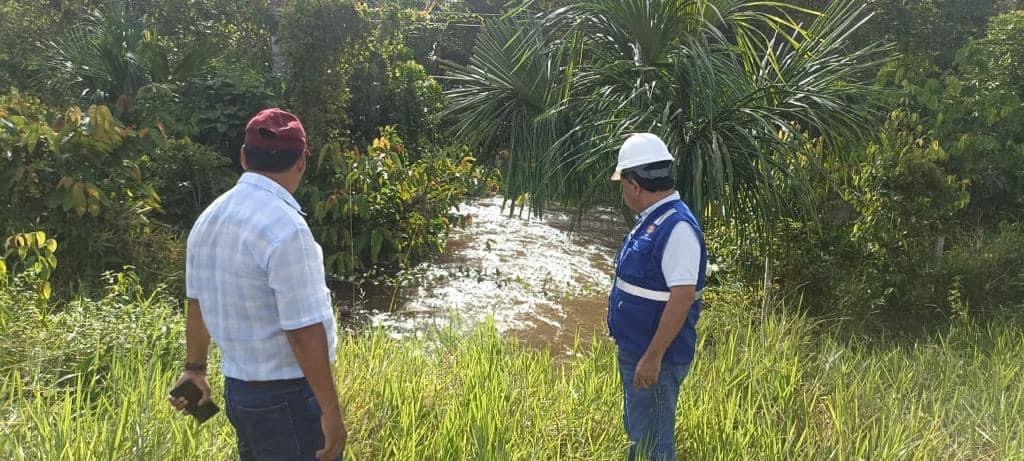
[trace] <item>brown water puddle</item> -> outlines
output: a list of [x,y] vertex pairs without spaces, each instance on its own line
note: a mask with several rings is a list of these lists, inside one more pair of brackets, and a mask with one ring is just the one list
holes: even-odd
[[500,332],[516,337],[529,346],[549,349],[557,355],[571,352],[577,331],[583,341],[605,334],[606,294],[611,278],[613,255],[627,229],[621,218],[608,211],[588,215],[586,220],[574,228],[570,213],[552,212],[544,219],[509,217],[502,211],[500,197],[461,206],[459,212],[473,217],[465,228],[453,231],[445,252],[436,259],[399,275],[393,284],[364,284],[336,283],[331,286],[342,324],[350,328],[381,327],[396,337],[418,335],[433,328],[464,327],[491,320]]
[[541,313],[547,317],[557,319],[557,323],[542,323],[528,329],[514,330],[510,332],[525,345],[540,349],[548,349],[556,356],[565,357],[572,353],[578,341],[579,350],[588,350],[593,339],[607,336],[606,318],[607,308],[607,298],[602,296],[588,296],[588,297],[564,300],[557,303],[560,309],[540,308]]

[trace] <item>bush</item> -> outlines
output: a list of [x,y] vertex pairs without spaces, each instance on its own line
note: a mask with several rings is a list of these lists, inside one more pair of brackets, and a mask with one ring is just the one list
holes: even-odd
[[239,154],[244,138],[244,127],[248,120],[260,110],[275,105],[276,96],[259,86],[242,84],[226,78],[192,79],[180,85],[167,85],[159,84],[149,85],[140,89],[136,98],[133,120],[141,126],[158,127],[165,135],[178,138],[187,138],[212,148],[221,156],[231,161],[236,168],[240,168]]
[[11,235],[4,243],[4,251],[0,261],[0,284],[4,284],[11,280],[16,281],[26,277],[35,280],[39,295],[43,300],[47,300],[51,297],[52,288],[49,280],[53,271],[57,266],[57,260],[55,255],[58,245],[56,240],[48,238],[44,231],[37,231]]
[[90,280],[107,271],[130,265],[151,269],[141,261],[160,261],[156,273],[166,275],[164,264],[174,264],[180,253],[173,242],[173,234],[151,226],[149,218],[152,212],[161,209],[159,198],[151,180],[145,174],[150,161],[146,154],[163,141],[153,130],[134,130],[120,126],[106,106],[92,106],[84,113],[76,107],[53,116],[33,99],[14,94],[0,99],[0,150],[8,153],[0,159],[0,190],[3,194],[0,209],[0,236],[39,229],[63,243],[58,253],[61,263],[54,275],[59,287],[69,287],[80,279]]
[[393,125],[402,139],[406,141],[410,150],[417,155],[432,147],[439,138],[440,112],[443,105],[442,87],[427,74],[424,67],[413,61],[390,63],[382,56],[374,53],[368,61],[356,69],[350,80],[350,86],[362,89],[353,95],[348,104],[348,117],[351,121],[351,134],[358,143],[369,143],[377,134],[379,127]]
[[341,129],[347,122],[344,117],[346,104],[350,96],[348,81],[354,54],[363,52],[353,44],[363,41],[369,29],[369,23],[360,10],[349,0],[327,0],[321,1],[300,0],[288,2],[281,18],[281,49],[285,58],[284,91],[283,95],[287,105],[301,119],[314,146],[322,145],[333,135],[341,134]]
[[943,248],[941,242],[957,233],[956,215],[968,204],[967,183],[948,172],[944,166],[948,156],[937,140],[930,139],[912,124],[917,117],[896,111],[877,141],[868,146],[865,160],[854,174],[851,186],[843,192],[845,199],[860,214],[852,224],[850,235],[854,246],[862,250],[857,276],[865,278],[873,303],[903,310],[909,308],[936,307],[944,312],[948,290],[939,272]]
[[967,233],[956,246],[951,249],[944,260],[945,271],[958,297],[969,311],[988,311],[1009,308],[1017,308],[1024,297],[1024,227],[1019,223],[1004,223],[991,230],[977,230]]
[[442,250],[451,225],[448,213],[470,194],[496,185],[494,180],[475,168],[473,157],[461,152],[428,156],[415,162],[409,161],[407,151],[393,128],[385,128],[365,153],[358,149],[345,149],[338,143],[330,143],[321,150],[299,194],[310,209],[309,223],[318,241],[323,246],[327,271],[336,275],[347,275],[375,269],[392,270],[407,266]]
[[[825,169],[814,171],[812,192],[798,196],[795,191],[785,199],[810,201],[813,209],[819,210],[819,217],[810,219],[784,214],[767,230],[742,222],[730,229],[711,231],[727,268],[751,283],[759,283],[764,274],[765,256],[769,256],[770,275],[774,286],[785,292],[799,291],[817,314],[864,314],[881,312],[911,318],[924,314],[951,314],[953,309],[949,295],[955,287],[947,271],[945,249],[953,246],[962,235],[957,217],[968,202],[967,183],[949,172],[947,165],[949,156],[938,141],[931,139],[918,124],[918,116],[895,110],[875,141],[849,155],[858,162],[851,168],[848,164],[817,160]],[[812,158],[820,154],[811,146],[801,154]]]
[[171,140],[152,151],[150,167],[154,186],[161,199],[163,212],[159,216],[160,220],[184,231],[188,230],[199,215],[214,199],[234,185],[238,176],[233,169],[229,159],[210,147],[185,140]]

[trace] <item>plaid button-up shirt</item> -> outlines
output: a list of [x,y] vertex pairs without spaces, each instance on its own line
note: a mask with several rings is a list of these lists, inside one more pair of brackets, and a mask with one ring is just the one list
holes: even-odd
[[289,192],[273,180],[255,173],[244,173],[234,187],[216,200],[201,214],[192,229],[187,241],[186,296],[198,300],[204,321],[213,340],[221,350],[223,375],[247,381],[259,381],[298,378],[303,375],[284,332],[323,322],[326,331],[331,362],[335,359],[336,330],[330,295],[326,285],[322,250],[315,241],[298,204]]

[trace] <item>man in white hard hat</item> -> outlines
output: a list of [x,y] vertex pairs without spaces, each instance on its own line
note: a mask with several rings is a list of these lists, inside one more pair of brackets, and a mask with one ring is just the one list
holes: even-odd
[[616,276],[609,299],[608,328],[618,347],[618,362],[624,395],[624,423],[630,442],[629,459],[638,459],[646,455],[655,460],[674,460],[674,433],[676,405],[681,384],[688,372],[695,353],[696,325],[700,312],[707,260],[702,230],[696,218],[674,189],[672,170],[673,157],[664,142],[654,134],[640,133],[628,138],[619,150],[617,167],[611,179],[621,182],[623,199],[630,209],[639,214],[637,224],[626,237],[616,260]]

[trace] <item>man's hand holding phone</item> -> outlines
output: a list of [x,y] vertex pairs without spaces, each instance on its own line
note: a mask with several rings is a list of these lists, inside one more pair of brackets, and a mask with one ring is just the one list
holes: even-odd
[[200,423],[213,416],[219,409],[211,400],[210,396],[211,392],[205,374],[191,371],[184,371],[171,391],[167,401],[179,412],[187,412],[195,416]]

